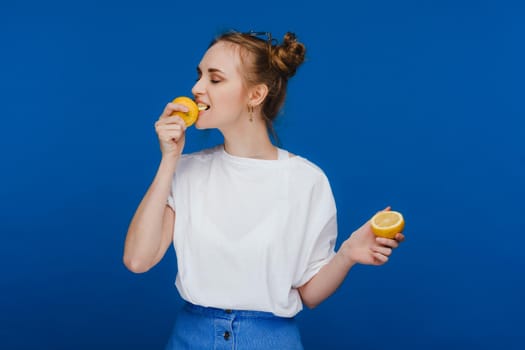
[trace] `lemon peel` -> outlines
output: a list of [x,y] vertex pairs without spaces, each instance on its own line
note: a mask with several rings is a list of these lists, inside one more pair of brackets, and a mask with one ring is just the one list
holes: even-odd
[[177,111],[172,114],[181,117],[184,121],[187,127],[188,127],[194,124],[198,118],[199,112],[199,107],[191,98],[184,96],[179,96],[172,101],[172,103],[184,105],[188,108],[188,112]]

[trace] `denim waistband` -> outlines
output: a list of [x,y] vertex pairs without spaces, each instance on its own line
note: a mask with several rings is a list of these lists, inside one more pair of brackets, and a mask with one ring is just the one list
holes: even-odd
[[261,311],[245,310],[223,309],[211,307],[207,307],[196,305],[186,301],[184,307],[187,311],[192,312],[211,317],[232,318],[238,317],[249,318],[263,318],[284,319],[288,318],[277,316],[270,312]]

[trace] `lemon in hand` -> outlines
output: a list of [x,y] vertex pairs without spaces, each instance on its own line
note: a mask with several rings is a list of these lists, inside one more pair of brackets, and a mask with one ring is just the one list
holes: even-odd
[[198,117],[199,113],[199,108],[195,102],[191,98],[183,96],[181,96],[174,99],[172,103],[180,104],[185,106],[188,108],[188,112],[184,112],[178,111],[175,112],[171,115],[177,115],[183,119],[187,127],[193,125],[196,121]]
[[376,236],[378,236],[393,239],[398,232],[402,232],[404,228],[405,223],[402,214],[398,212],[394,211],[381,211],[373,216],[370,222],[372,230]]

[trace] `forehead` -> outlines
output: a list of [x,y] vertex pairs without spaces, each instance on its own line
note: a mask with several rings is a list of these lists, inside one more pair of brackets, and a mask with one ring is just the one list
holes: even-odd
[[220,70],[227,74],[239,73],[241,68],[240,47],[236,44],[220,41],[219,41],[208,49],[200,62],[199,67],[203,72],[211,68]]

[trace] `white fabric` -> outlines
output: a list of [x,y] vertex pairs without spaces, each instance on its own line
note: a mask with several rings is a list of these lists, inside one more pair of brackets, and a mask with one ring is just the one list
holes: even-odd
[[289,157],[287,151],[279,150],[279,160],[262,160],[233,156],[227,153],[222,145],[204,151],[182,156],[177,166],[168,203],[176,212],[174,239],[178,268],[176,286],[183,299],[198,305],[218,308],[263,311],[271,312],[278,316],[289,317],[296,315],[303,307],[297,288],[309,281],[319,270],[333,258],[337,232],[336,206],[328,180],[322,170],[309,161],[299,156]]

